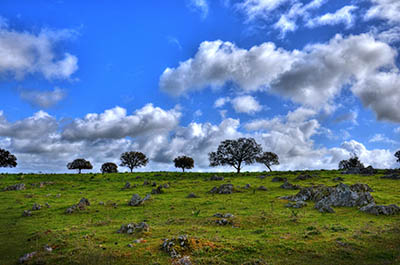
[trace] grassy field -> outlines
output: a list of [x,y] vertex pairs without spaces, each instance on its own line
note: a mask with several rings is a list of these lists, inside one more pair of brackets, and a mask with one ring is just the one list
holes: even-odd
[[[373,176],[342,175],[337,171],[312,171],[320,177],[305,181],[294,181],[301,172],[243,173],[239,175],[231,173],[217,174],[225,177],[224,181],[206,181],[213,173],[169,173],[165,172],[143,173],[98,174],[22,175],[0,175],[0,188],[19,183],[25,183],[27,190],[0,192],[0,264],[16,264],[23,254],[34,251],[38,252],[29,264],[173,264],[174,260],[161,250],[162,239],[186,235],[193,239],[193,249],[187,253],[194,264],[265,264],[319,264],[400,264],[400,216],[375,216],[361,212],[356,208],[334,208],[337,213],[323,214],[314,209],[314,203],[309,202],[307,208],[297,209],[285,208],[286,201],[278,197],[294,194],[299,191],[278,188],[282,183],[270,182],[273,176],[287,177],[291,183],[306,186],[313,184],[337,185],[332,179],[340,175],[346,184],[366,183],[374,189],[373,196],[378,204],[400,204],[400,181],[379,179],[382,173]],[[128,202],[135,192],[143,197],[154,187],[142,185],[145,180],[155,181],[159,184],[169,183],[170,188],[164,190],[165,194],[152,195],[150,200],[137,207],[128,206]],[[150,232],[131,235],[116,233],[122,224],[146,221],[150,227]],[[226,195],[215,195],[207,193],[210,189],[225,183],[232,183],[235,187],[250,184],[251,189],[241,189],[242,192]],[[82,197],[88,198],[91,204],[86,210],[66,215],[65,210],[73,204],[77,204]],[[222,226],[215,224],[215,213],[233,213],[233,225]],[[33,211],[30,217],[22,217],[23,210],[30,210],[35,202],[43,206],[39,211]],[[138,187],[127,190],[121,189],[127,181]],[[54,183],[40,187],[30,185],[44,181]],[[254,189],[261,185],[267,186],[268,192]],[[47,252],[42,249],[47,244],[53,248],[53,252]],[[195,193],[200,198],[185,198],[191,192]],[[131,243],[140,238],[145,240],[141,243]],[[267,175],[265,179],[256,178],[261,175]],[[45,208],[44,203],[49,203],[51,207]]]

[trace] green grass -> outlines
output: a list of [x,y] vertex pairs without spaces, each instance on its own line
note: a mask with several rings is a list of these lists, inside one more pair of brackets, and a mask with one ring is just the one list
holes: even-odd
[[[152,173],[114,174],[6,175],[0,175],[0,188],[22,182],[27,186],[27,190],[0,192],[0,264],[16,264],[23,254],[34,251],[39,251],[30,264],[170,264],[174,261],[160,249],[163,239],[185,234],[199,241],[189,254],[194,264],[243,264],[263,260],[270,264],[400,264],[400,216],[375,216],[360,212],[357,208],[335,208],[335,214],[323,214],[312,208],[314,204],[310,201],[305,209],[291,210],[284,207],[287,202],[278,197],[298,193],[278,188],[282,183],[271,183],[272,176],[286,176],[291,183],[307,186],[313,184],[337,185],[331,180],[339,175],[345,179],[345,184],[366,183],[374,189],[373,196],[378,204],[400,204],[400,181],[380,179],[381,173],[374,176],[341,175],[338,171],[313,171],[321,177],[305,181],[294,181],[301,172],[243,173],[239,175],[229,173],[219,174],[225,176],[225,181],[205,181],[212,173],[174,173],[160,172]],[[170,183],[164,194],[155,195],[141,207],[131,207],[126,204],[135,192],[144,197],[154,187],[141,185],[146,178],[159,184]],[[150,225],[150,231],[142,234],[130,235],[116,233],[122,224],[145,221]],[[253,188],[228,195],[213,195],[206,192],[224,183],[242,186],[249,183]],[[87,210],[68,215],[63,212],[70,206],[77,203],[83,197],[88,198],[91,203]],[[223,226],[215,225],[213,216],[216,212],[234,214],[233,225]],[[47,201],[52,208],[43,207],[40,211],[32,211],[32,217],[22,217],[22,212],[30,209],[35,202],[43,206]],[[40,189],[29,184],[50,181],[55,182]],[[121,190],[127,180],[139,187],[128,190]],[[146,241],[129,248],[126,246],[140,237]],[[54,248],[53,252],[47,254],[42,248],[47,244]],[[201,198],[185,198],[190,192],[193,192]],[[253,190],[261,185],[267,186],[268,191]],[[269,175],[264,180],[256,177],[262,174]],[[114,202],[118,204],[117,209],[110,205]],[[98,205],[101,200],[107,205]]]

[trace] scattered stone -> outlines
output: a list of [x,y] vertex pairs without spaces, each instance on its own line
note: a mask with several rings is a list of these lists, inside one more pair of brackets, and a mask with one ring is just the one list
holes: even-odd
[[36,254],[36,252],[30,252],[32,253],[28,253],[23,256],[19,259],[19,263],[21,263],[21,264],[26,262],[33,258]]
[[262,179],[265,179],[267,177],[265,175],[261,175],[256,178]]
[[51,246],[47,245],[45,245],[44,248],[45,251],[48,252],[52,252],[53,250]]
[[210,193],[217,194],[232,194],[235,190],[233,185],[231,184],[223,184],[219,187],[213,187],[210,191]]
[[27,210],[24,210],[23,214],[22,215],[23,217],[27,217],[32,216],[32,215],[31,211]]
[[23,183],[19,183],[21,184],[17,184],[9,186],[4,188],[3,191],[8,191],[21,190],[25,190],[25,184]]
[[285,207],[292,208],[302,208],[307,206],[307,203],[303,201],[296,201],[298,202],[290,203],[286,204]]
[[192,265],[192,263],[189,256],[185,256],[181,258],[176,261],[173,262],[173,265]]
[[167,189],[171,187],[168,185],[170,184],[166,183],[164,185],[163,183],[163,188]]
[[185,198],[200,198],[198,196],[193,193],[191,193]]
[[350,188],[352,191],[359,192],[373,192],[373,189],[368,186],[367,184],[357,183],[352,185],[351,184]]
[[223,181],[224,179],[224,177],[222,176],[212,175],[214,176],[210,177],[210,181]]
[[131,189],[132,187],[130,183],[131,182],[126,182],[125,186],[121,189]]
[[46,202],[45,205],[47,208],[51,208],[50,204]]
[[191,247],[189,239],[186,235],[182,235],[176,238],[166,239],[165,239],[161,247],[165,252],[169,254],[171,258],[179,258],[186,252],[190,251]]
[[258,187],[258,190],[263,191],[268,191],[268,189],[264,186],[262,185]]
[[34,203],[33,208],[32,206],[32,211],[36,211],[41,209],[42,206],[39,204]]
[[70,207],[66,209],[66,213],[69,214],[71,214],[78,210],[81,211],[86,209],[86,206],[90,206],[90,203],[88,199],[84,198],[82,198],[79,202],[79,203]]
[[390,215],[394,215],[400,213],[400,207],[394,204],[388,205],[389,206],[380,205],[376,205],[373,203],[370,204],[360,208],[360,211],[376,215],[385,215],[389,216]]
[[281,185],[280,188],[285,189],[292,190],[296,190],[301,188],[299,185],[295,185],[290,183],[286,181],[287,182],[283,182],[285,183]]
[[154,181],[152,184],[153,187],[156,187],[157,185],[156,181],[155,183]]
[[274,177],[271,181],[272,182],[287,182],[287,178],[278,177]]
[[155,189],[152,189],[151,194],[160,194],[164,193],[163,189],[162,191],[163,187],[164,186],[160,185]]
[[250,184],[246,184],[244,187],[244,189],[250,189],[251,187],[251,185]]
[[146,195],[143,199],[137,194],[134,194],[131,199],[128,203],[129,206],[138,206],[142,204],[147,200],[150,199],[150,194]]
[[311,179],[314,177],[308,174],[302,174],[300,175],[294,179],[297,180],[302,181],[306,180]]
[[215,220],[215,223],[218,225],[226,226],[224,225],[232,224],[232,221],[229,220],[224,218],[220,218],[222,219]]
[[390,173],[392,174],[385,175],[380,178],[385,179],[389,179],[396,180],[400,180],[400,174],[396,173]]
[[337,177],[333,179],[333,181],[338,182],[344,181],[345,180],[341,177]]
[[147,223],[143,222],[137,224],[135,223],[130,223],[126,225],[122,225],[120,229],[116,232],[119,233],[123,233],[130,234],[144,232],[148,232],[149,230],[149,226]]
[[213,217],[222,218],[233,218],[234,216],[233,214],[229,213],[224,214],[218,213],[217,213],[213,215]]
[[144,180],[143,186],[150,185],[150,182],[148,180]]
[[100,200],[99,205],[105,205],[105,204],[102,200],[101,202]]

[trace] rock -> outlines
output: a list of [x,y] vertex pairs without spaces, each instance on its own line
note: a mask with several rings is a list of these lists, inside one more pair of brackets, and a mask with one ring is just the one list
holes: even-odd
[[150,185],[150,182],[148,180],[144,180],[143,186]]
[[136,176],[136,179],[140,179],[142,177],[140,176]]
[[105,204],[102,200],[101,202],[100,200],[99,205],[105,205]]
[[224,177],[215,175],[214,174],[211,178],[210,176],[210,181],[223,181],[224,179]]
[[156,189],[152,189],[151,194],[161,194],[165,192],[161,189],[163,188],[160,184]]
[[61,197],[61,194],[57,194],[56,197],[59,198]]
[[128,203],[129,206],[137,206],[141,205],[145,201],[149,199],[150,199],[150,194],[146,195],[146,197],[142,199],[138,194],[134,194],[131,199]]
[[287,182],[287,178],[278,177],[274,177],[271,181],[272,182]]
[[185,235],[182,235],[176,238],[166,239],[165,239],[161,247],[165,252],[169,254],[171,258],[180,258],[184,252],[188,252],[192,249],[189,238]]
[[361,173],[361,169],[359,168],[349,168],[351,169],[347,169],[347,170],[340,173],[344,174],[359,174]]
[[27,210],[24,210],[23,214],[22,215],[23,217],[27,217],[32,216],[32,215],[31,211]]
[[363,168],[360,170],[362,175],[373,175],[377,174],[377,170],[372,167],[373,166],[369,166],[365,168]]
[[163,188],[167,189],[171,187],[168,185],[170,184],[166,183],[164,185],[163,183]]
[[396,180],[400,180],[400,174],[396,173],[390,173],[392,174],[385,175],[380,178],[383,179],[389,179]]
[[334,187],[329,187],[322,185],[303,188],[295,195],[283,197],[283,199],[287,199],[291,201],[305,201],[310,200],[316,202],[315,208],[322,212],[332,212],[333,210],[330,206],[339,207],[361,207],[369,204],[374,203],[374,199],[371,195],[368,190],[370,189],[368,185],[360,184],[355,184],[351,186],[341,183]]
[[290,203],[286,204],[285,207],[292,208],[302,208],[307,206],[307,203],[303,201],[296,201],[298,202]]
[[46,202],[45,205],[47,208],[51,208],[50,204]]
[[262,179],[265,179],[267,177],[265,175],[261,175],[256,178]]
[[65,210],[66,214],[71,214],[78,210],[85,210],[86,208],[86,206],[90,206],[90,204],[89,200],[83,197],[76,205],[73,205]]
[[30,252],[32,253],[28,253],[23,256],[19,259],[19,263],[24,263],[28,261],[33,258],[36,254],[36,252]]
[[257,189],[261,191],[268,191],[268,190],[264,185],[263,187],[262,185],[257,188]]
[[292,190],[296,190],[302,188],[298,185],[294,185],[288,182],[283,182],[285,183],[281,185],[280,188],[285,189]]
[[133,248],[133,245],[131,244],[126,245],[131,248]]
[[189,256],[185,256],[181,258],[174,262],[173,265],[192,265],[192,263]]
[[222,218],[233,218],[234,216],[233,214],[229,213],[224,214],[218,213],[217,213],[213,215],[213,217]]
[[153,187],[156,187],[157,185],[156,181],[155,183],[154,181],[152,184]]
[[373,203],[372,203],[360,208],[360,211],[376,215],[394,215],[400,213],[400,207],[394,204],[388,205],[389,206],[380,205],[376,205]]
[[132,188],[131,184],[129,183],[131,182],[126,182],[125,187],[124,185],[123,189],[128,189]]
[[185,198],[198,198],[198,196],[193,193],[191,193]]
[[122,225],[120,229],[116,232],[119,233],[123,233],[130,234],[144,232],[148,232],[149,230],[149,226],[147,223],[143,222],[142,222],[138,224],[134,223],[130,223],[126,225]]
[[41,209],[42,206],[39,204],[34,203],[33,208],[32,206],[32,211],[36,211]]
[[233,223],[227,219],[223,218],[217,220],[214,222],[218,225],[222,225],[222,226],[226,225],[231,224]]
[[210,193],[223,194],[230,194],[234,192],[234,186],[231,184],[222,184],[221,186],[212,188],[210,191]]
[[338,182],[344,181],[345,180],[341,177],[337,177],[333,179],[333,181]]
[[308,174],[302,174],[295,178],[295,180],[305,181],[304,180],[312,179],[314,177]]
[[48,252],[52,252],[53,250],[51,246],[47,245],[44,246],[44,251]]
[[244,189],[248,189],[252,186],[250,184],[246,184],[244,187]]
[[25,184],[23,183],[19,183],[21,184],[17,184],[9,186],[4,188],[3,191],[10,191],[21,190],[25,190]]

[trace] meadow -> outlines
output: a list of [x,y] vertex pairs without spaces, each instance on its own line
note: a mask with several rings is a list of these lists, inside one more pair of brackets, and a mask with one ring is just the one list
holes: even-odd
[[[343,175],[337,170],[323,171],[266,172],[220,173],[189,173],[167,172],[96,174],[0,174],[0,188],[19,183],[25,183],[26,190],[0,192],[0,264],[17,264],[20,257],[34,251],[38,252],[26,264],[178,264],[176,259],[171,258],[161,247],[164,239],[186,235],[192,242],[191,250],[182,254],[189,256],[193,264],[400,264],[400,215],[388,216],[377,216],[362,212],[355,207],[334,207],[335,213],[321,213],[315,209],[313,201],[301,209],[286,208],[287,200],[280,199],[281,196],[296,194],[299,190],[287,190],[280,188],[281,182],[270,182],[276,176],[286,177],[292,183],[306,187],[314,184],[337,185],[332,179],[341,176],[344,184],[365,183],[373,189],[371,193],[377,204],[400,204],[400,180],[380,179],[383,174],[382,170],[373,176]],[[145,180],[168,185],[163,194],[152,194],[150,199],[138,207],[128,206],[128,202],[135,193],[143,197],[156,187],[143,184]],[[121,234],[116,232],[123,224],[143,222],[149,225],[150,231],[131,234]],[[232,194],[208,194],[213,187],[227,183],[242,187]],[[66,209],[85,197],[91,202],[86,209],[69,214],[65,213]],[[216,222],[215,213],[230,213],[234,215],[229,224],[220,226]],[[32,216],[22,216],[23,210],[31,210],[35,202],[43,206],[39,211],[32,211]],[[297,176],[305,173],[317,175],[313,178],[305,181],[295,180]],[[224,176],[223,181],[209,181],[212,175]],[[138,187],[122,189],[127,181]],[[191,193],[197,194],[198,198],[186,198]],[[52,248],[51,252],[43,250],[46,245]],[[256,189],[262,185],[266,187],[266,191]],[[249,183],[251,188],[242,188]],[[39,182],[46,182],[41,188]]]

